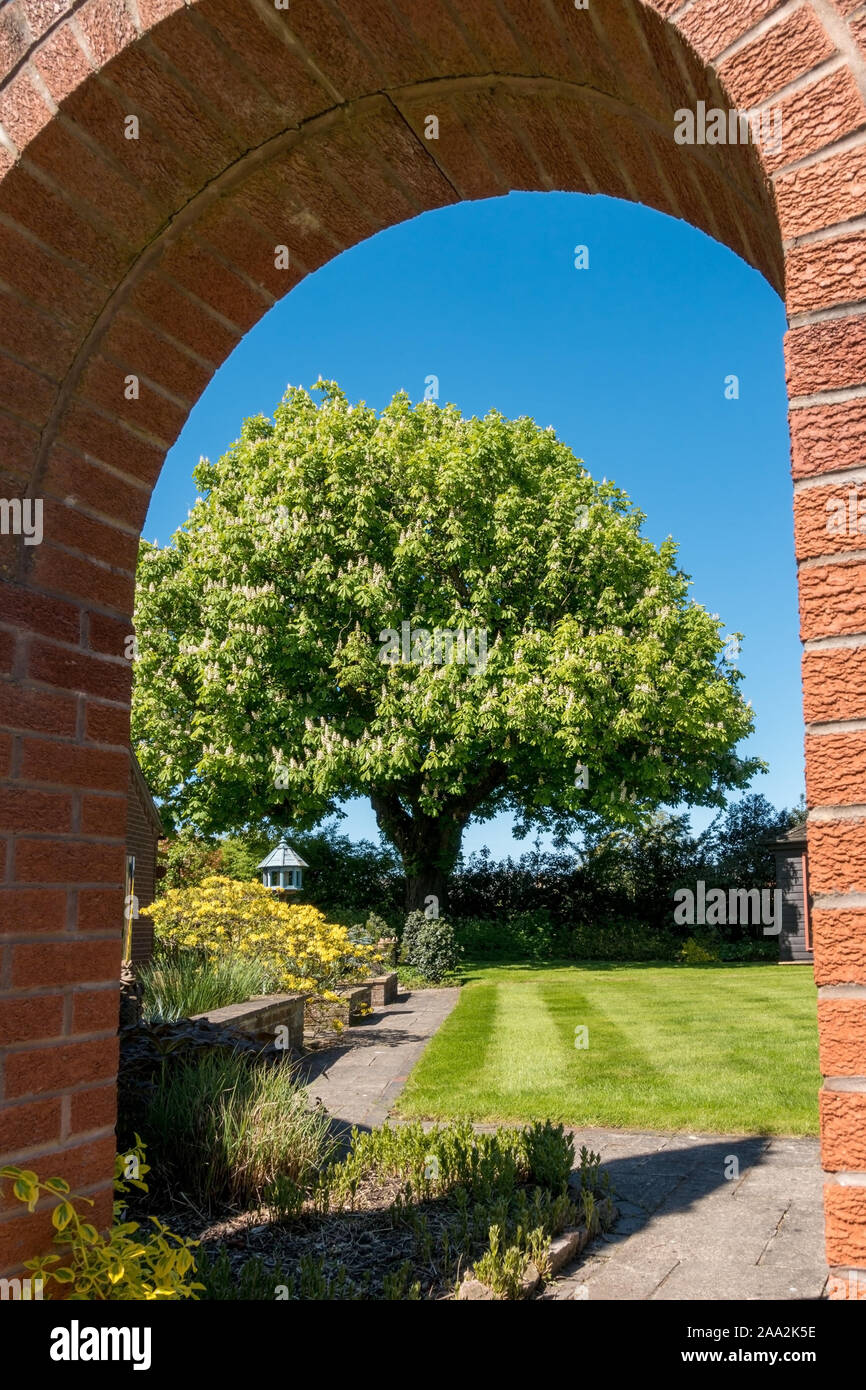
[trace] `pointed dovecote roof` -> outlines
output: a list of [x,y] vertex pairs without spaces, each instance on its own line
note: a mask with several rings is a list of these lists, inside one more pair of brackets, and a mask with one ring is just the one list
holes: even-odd
[[282,840],[258,866],[259,870],[274,868],[305,868],[309,867],[303,859],[289,846],[285,840]]

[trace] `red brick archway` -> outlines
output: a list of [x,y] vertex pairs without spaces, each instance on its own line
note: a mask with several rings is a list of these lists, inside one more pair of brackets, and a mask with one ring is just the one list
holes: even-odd
[[[163,457],[214,370],[275,299],[346,246],[425,209],[518,189],[602,192],[646,203],[700,226],[760,269],[788,300],[787,355],[802,620],[811,866],[821,1038],[828,1263],[841,1273],[866,1264],[866,542],[826,532],[826,499],[847,496],[866,458],[866,6],[859,0],[611,0],[582,9],[565,0],[353,0],[208,0],[9,0],[0,13],[0,491],[2,498],[44,499],[44,542],[0,535],[0,1043],[8,1044],[3,1060],[0,1150],[66,1176],[109,1213],[125,804],[130,670],[125,658],[138,535]],[[674,143],[674,111],[706,106],[782,109],[783,149]],[[13,1267],[46,1239],[45,1215],[21,1216],[11,1203],[0,1214],[0,1266]],[[275,268],[275,247],[288,247],[290,268]],[[139,378],[139,399],[126,399],[130,375]],[[428,138],[427,116],[438,116],[439,139]]]

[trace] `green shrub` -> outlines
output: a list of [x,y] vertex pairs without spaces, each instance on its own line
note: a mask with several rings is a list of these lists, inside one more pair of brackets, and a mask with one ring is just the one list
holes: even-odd
[[572,1135],[566,1133],[562,1125],[554,1125],[549,1120],[542,1125],[539,1121],[523,1130],[524,1148],[529,1171],[529,1180],[556,1193],[565,1190],[574,1161],[574,1147]]
[[521,1279],[529,1262],[530,1256],[518,1242],[501,1248],[502,1232],[500,1227],[494,1223],[489,1229],[489,1249],[475,1262],[474,1273],[476,1278],[486,1285],[500,1298],[513,1300],[519,1297]]
[[506,913],[495,919],[470,918],[458,921],[455,926],[457,938],[467,954],[476,959],[541,960],[557,959],[622,961],[675,960],[681,945],[681,939],[632,921],[605,922],[564,925],[553,921],[547,909]]
[[389,937],[392,933],[391,929],[385,918],[375,912],[370,912],[366,919],[365,925],[367,930],[370,934],[374,944],[380,939]]
[[482,959],[513,959],[544,960],[567,957],[570,950],[572,932],[571,928],[554,923],[548,910],[541,908],[503,913],[498,918],[469,918],[457,921],[455,927],[457,938],[471,956]]
[[745,937],[736,941],[729,941],[721,940],[718,944],[718,956],[721,961],[746,961],[777,960],[779,953],[778,936],[772,936],[767,938],[759,938]]
[[766,961],[778,959],[779,952],[778,937],[772,936],[767,938],[745,936],[737,940],[726,940],[719,931],[711,929],[694,933],[684,944],[677,958],[688,964],[702,964],[714,962]]
[[[477,1200],[506,1197],[521,1183],[532,1183],[555,1196],[563,1191],[574,1161],[573,1139],[561,1124],[535,1122],[522,1128],[501,1127],[493,1133],[476,1133],[469,1119],[436,1126],[426,1131],[419,1121],[367,1131],[352,1130],[350,1154],[323,1171],[316,1196],[319,1206],[333,1211],[351,1205],[362,1181],[374,1174],[380,1178],[403,1177],[408,1190],[419,1198],[440,1195],[462,1186]],[[581,1156],[581,1172],[584,1168],[585,1149]]]
[[428,920],[424,912],[420,910],[414,910],[408,914],[403,925],[401,933],[401,943],[403,956],[408,962],[413,951],[419,935]]
[[403,936],[403,948],[407,964],[434,982],[440,981],[456,969],[462,952],[462,947],[457,943],[453,926],[442,917],[426,918],[423,912],[414,911],[407,918]]
[[614,923],[581,925],[573,931],[569,958],[580,960],[639,961],[674,960],[681,946],[681,938],[655,930],[635,922],[623,921]]
[[335,1148],[326,1111],[310,1108],[306,1090],[296,1082],[292,1068],[286,1063],[252,1065],[242,1054],[212,1053],[197,1061],[166,1060],[143,1117],[149,1144],[153,1178],[167,1195],[181,1191],[209,1211],[224,1203],[254,1205],[267,1201],[272,1192],[280,1208],[296,1205],[291,1196],[294,1189],[304,1190]]
[[276,986],[273,977],[264,966],[254,960],[231,957],[218,958],[194,951],[163,951],[154,962],[142,968],[138,974],[143,987],[143,1018],[148,1021],[159,1020],[174,1021],[245,1001],[257,995],[268,993]]
[[33,1213],[42,1198],[57,1198],[52,1214],[55,1252],[26,1261],[24,1266],[47,1287],[59,1284],[58,1297],[71,1301],[150,1301],[194,1299],[205,1286],[194,1281],[197,1267],[192,1251],[200,1242],[175,1235],[156,1217],[148,1218],[156,1230],[144,1232],[137,1222],[125,1220],[126,1196],[132,1186],[147,1194],[149,1188],[142,1178],[149,1171],[142,1142],[137,1135],[131,1152],[115,1156],[113,1223],[108,1233],[101,1232],[90,1222],[82,1219],[76,1204],[94,1205],[92,1198],[72,1194],[69,1183],[60,1176],[43,1180],[32,1170],[11,1166],[0,1169],[0,1177],[13,1179],[13,1195]]
[[695,937],[690,937],[685,942],[680,952],[680,960],[687,965],[700,965],[719,961],[719,955],[710,939],[699,939]]

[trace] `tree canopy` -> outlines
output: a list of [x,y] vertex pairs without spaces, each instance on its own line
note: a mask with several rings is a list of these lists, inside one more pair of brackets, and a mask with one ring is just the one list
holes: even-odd
[[746,785],[760,762],[738,757],[735,745],[752,730],[752,714],[739,693],[740,672],[722,659],[721,621],[692,600],[671,539],[657,547],[640,534],[644,516],[613,483],[598,483],[556,434],[527,418],[464,418],[456,408],[397,395],[379,415],[364,403],[352,405],[335,383],[319,382],[320,399],[291,386],[273,416],[246,419],[239,438],[215,464],[203,459],[194,474],[201,496],[167,547],[142,544],[138,576],[133,734],[140,760],[170,819],[211,833],[261,823],[309,828],[353,796],[369,796],[381,828],[403,857],[414,906],[429,892],[442,896],[467,822],[509,809],[520,827],[571,828],[586,814],[627,825],[661,804],[723,805],[727,789]]

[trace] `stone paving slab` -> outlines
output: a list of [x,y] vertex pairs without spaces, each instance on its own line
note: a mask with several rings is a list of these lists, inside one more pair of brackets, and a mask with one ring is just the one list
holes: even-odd
[[573,1131],[577,1152],[583,1144],[600,1154],[616,1190],[620,1217],[613,1229],[587,1249],[581,1262],[568,1268],[543,1297],[550,1299],[626,1300],[804,1300],[820,1298],[827,1278],[824,1254],[821,1168],[818,1139],[671,1134],[591,1129]]
[[337,1131],[347,1131],[353,1126],[370,1129],[384,1123],[410,1072],[432,1036],[457,1003],[460,989],[446,988],[402,992],[395,1002],[352,1027],[346,1041],[314,1054],[302,1063],[302,1073],[312,1098],[320,1100],[332,1117]]

